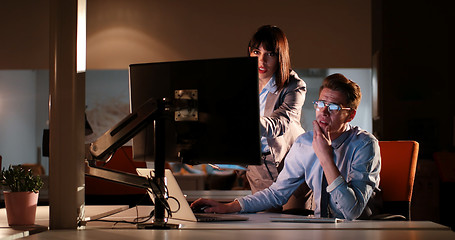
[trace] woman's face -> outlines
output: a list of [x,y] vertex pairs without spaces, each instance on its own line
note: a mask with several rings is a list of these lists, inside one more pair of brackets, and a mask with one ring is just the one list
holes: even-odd
[[271,51],[268,51],[264,49],[262,44],[257,48],[250,49],[250,56],[253,57],[258,57],[258,68],[259,80],[266,81],[266,82],[270,80],[270,79],[277,70],[278,68],[278,54]]

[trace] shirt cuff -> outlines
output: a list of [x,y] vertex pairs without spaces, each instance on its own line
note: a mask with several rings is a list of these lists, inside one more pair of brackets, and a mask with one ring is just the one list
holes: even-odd
[[341,184],[346,181],[344,179],[340,174],[331,184],[327,186],[326,190],[329,194],[331,192]]
[[239,204],[241,208],[242,209],[238,212],[243,212],[244,208],[244,206],[243,199],[240,198],[236,198],[235,201],[237,201]]

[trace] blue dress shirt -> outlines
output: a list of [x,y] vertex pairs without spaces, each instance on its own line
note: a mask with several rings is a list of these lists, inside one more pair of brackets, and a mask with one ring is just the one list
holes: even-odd
[[[338,178],[327,187],[330,196],[329,203],[329,209],[333,217],[351,220],[359,217],[364,209],[375,188],[379,187],[380,175],[379,177],[381,162],[378,141],[373,135],[359,128],[348,125],[346,132],[336,139],[332,140],[334,161],[341,174]],[[268,188],[251,195],[237,199],[242,208],[242,212],[255,212],[264,210],[273,207],[277,207],[286,203],[291,195],[298,186],[305,181],[314,192],[315,214],[316,218],[320,216],[320,199],[323,170],[315,153],[312,147],[313,131],[302,134],[298,137],[286,157],[284,168],[279,175],[277,181]]]
[[[273,75],[266,85],[263,88],[259,95],[260,111],[260,116],[263,117],[264,115],[265,108],[267,97],[270,92],[274,92],[277,90],[275,82],[275,75]],[[265,133],[261,133],[262,137],[261,138],[261,148],[263,153],[267,152],[271,152],[270,151],[265,135]]]

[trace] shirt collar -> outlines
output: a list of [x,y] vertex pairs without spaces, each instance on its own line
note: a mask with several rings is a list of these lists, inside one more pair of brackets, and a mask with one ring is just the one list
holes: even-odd
[[270,79],[266,85],[264,86],[264,90],[265,89],[270,92],[272,93],[276,93],[277,87],[276,88],[275,73]]
[[349,136],[352,129],[351,125],[349,124],[347,124],[346,129],[339,137],[334,140],[332,140],[332,147],[335,149],[339,148],[344,142],[348,137]]

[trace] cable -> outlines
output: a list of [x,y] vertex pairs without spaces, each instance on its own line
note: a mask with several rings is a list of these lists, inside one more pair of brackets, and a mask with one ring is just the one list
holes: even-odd
[[176,202],[178,206],[177,205],[177,210],[172,211],[172,210],[171,208],[171,213],[176,213],[180,210],[181,206],[180,203],[177,198],[173,197],[174,196],[169,196],[168,199],[172,199]]
[[[168,186],[164,185],[164,192],[162,192],[161,188],[158,188],[159,192],[158,193],[151,190],[154,183],[152,183],[153,179],[149,177],[147,177],[149,187],[147,188],[147,192],[152,194],[155,200],[160,202],[165,209],[168,218],[172,217],[172,214],[177,212],[181,209],[181,205],[177,198],[173,197],[174,196],[169,196],[169,192],[167,187]],[[144,199],[142,197],[137,203],[135,207],[136,209],[136,217],[133,221],[119,220],[113,220],[97,219],[86,221],[89,222],[93,221],[106,222],[110,222],[116,224],[120,223],[133,224],[139,224],[144,223],[148,221],[153,218],[155,211],[156,210],[152,210],[148,216],[139,217],[138,207],[139,203]],[[174,200],[177,204],[177,209],[173,211],[170,207],[168,202],[168,198]],[[166,199],[158,198],[158,194],[165,197]],[[145,194],[144,198],[149,195]],[[155,205],[156,207],[156,202]]]
[[144,216],[140,217],[138,215],[138,207],[136,206],[135,205],[136,209],[136,219],[135,217],[132,221],[122,220],[113,220],[97,219],[86,221],[89,222],[105,222],[114,223],[114,225],[119,224],[117,223],[134,224],[139,224],[144,223],[148,221],[153,218],[154,212],[154,210],[152,210],[148,216]]
[[[155,183],[152,183],[153,179],[149,177],[148,176],[149,188],[147,188],[147,190],[148,192],[153,194],[155,200],[158,200],[164,207],[168,215],[168,217],[172,217],[172,212],[168,203],[167,200],[163,200],[163,199],[158,197],[158,193],[154,192],[149,189],[153,189],[151,185]],[[168,190],[166,185],[163,185],[164,189],[164,192],[160,192],[162,191],[161,188],[158,187],[159,193],[161,196],[167,196]],[[155,207],[156,205],[158,203],[155,203]],[[169,196],[168,197],[169,199]],[[179,204],[180,206],[180,203]]]

